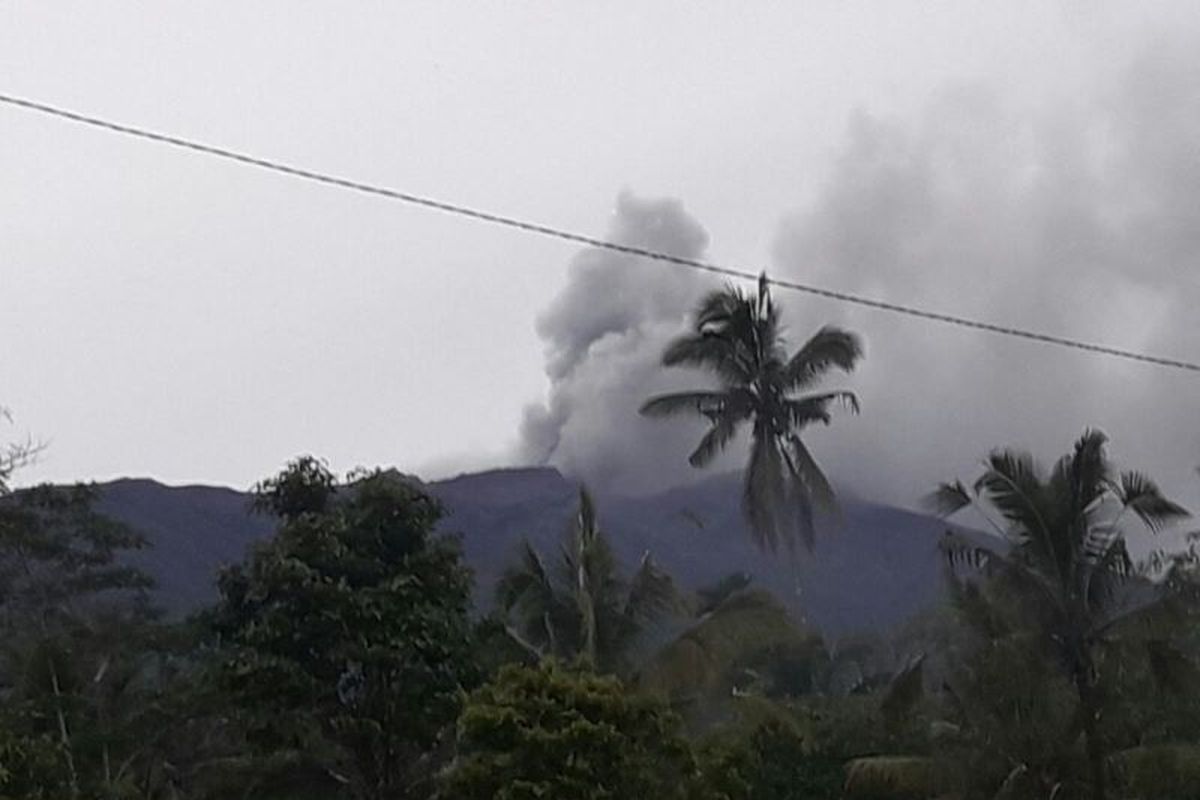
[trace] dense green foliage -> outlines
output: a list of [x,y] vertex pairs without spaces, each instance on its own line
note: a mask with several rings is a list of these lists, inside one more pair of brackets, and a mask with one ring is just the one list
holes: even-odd
[[750,588],[749,575],[733,574],[689,597],[645,553],[633,575],[626,579],[598,522],[597,511],[588,493],[581,489],[579,507],[560,549],[560,561],[549,564],[527,541],[522,544],[515,563],[502,576],[495,588],[499,618],[487,622],[493,646],[507,647],[512,660],[526,662],[547,656],[580,662],[601,673],[612,673],[628,679],[640,690],[668,697],[691,724],[722,712],[723,701],[735,687],[751,684],[769,692],[784,684],[808,688],[814,683],[814,664],[823,654],[819,638],[801,631],[773,595]]
[[769,592],[743,587],[730,591],[709,607],[701,605],[695,619],[648,657],[638,672],[637,683],[642,689],[661,694],[689,709],[688,717],[704,718],[706,712],[720,714],[734,692],[749,690],[777,696],[811,689],[825,654],[819,638],[800,629],[777,599]]
[[[219,576],[220,601],[189,621],[164,622],[147,603],[148,579],[125,556],[147,545],[141,536],[95,513],[95,491],[84,486],[8,491],[8,478],[31,452],[27,446],[0,454],[0,800],[534,800],[836,800],[1194,800],[1200,780],[1200,535],[1136,564],[1126,546],[1129,521],[1156,531],[1187,515],[1144,476],[1111,468],[1102,434],[1089,432],[1048,471],[1020,452],[996,451],[975,485],[948,484],[934,498],[946,513],[975,506],[999,535],[953,530],[943,539],[951,592],[945,604],[890,635],[828,641],[795,622],[781,603],[740,573],[689,594],[646,555],[631,571],[617,559],[586,491],[554,559],[526,544],[498,583],[496,611],[473,623],[469,606],[472,584],[456,540],[435,532],[443,511],[416,483],[392,471],[358,472],[340,481],[317,460],[303,457],[257,487],[252,506],[278,521],[277,532]],[[753,360],[737,346],[700,340],[733,336],[738,325],[777,337],[775,312],[763,288],[757,298],[709,298],[713,313],[679,349],[699,348],[679,363],[723,364],[705,348]],[[806,362],[809,378],[857,358],[854,340],[825,332],[836,355],[796,362],[769,348],[768,371]],[[717,429],[730,409],[689,396]],[[798,445],[785,436],[768,446],[795,458]],[[817,479],[795,472],[790,479],[811,492]],[[776,519],[767,543],[787,539]]]
[[151,583],[141,572],[116,562],[120,552],[145,546],[141,537],[92,511],[93,491],[85,486],[62,488],[42,486],[0,499],[0,672],[5,700],[0,716],[4,738],[0,743],[0,790],[19,794],[74,797],[102,794],[116,796],[133,791],[149,765],[144,733],[153,724],[155,691],[143,678],[156,644],[142,635],[151,616],[143,592]]
[[580,800],[605,800],[621,798],[684,798],[695,774],[690,750],[680,733],[677,720],[661,703],[627,691],[617,679],[565,668],[551,661],[535,667],[509,666],[473,694],[459,721],[459,758],[447,775],[444,796],[449,800],[533,800],[537,798],[576,798]]
[[1008,545],[1006,552],[947,537],[947,551],[954,565],[966,561],[991,573],[993,581],[1010,590],[1004,599],[1020,609],[1022,628],[1031,632],[1035,646],[1052,650],[1078,695],[1078,718],[1087,748],[1093,797],[1101,800],[1105,795],[1107,753],[1100,725],[1104,676],[1098,650],[1125,616],[1149,614],[1164,596],[1159,588],[1144,582],[1137,587],[1143,598],[1131,594],[1132,567],[1122,523],[1128,513],[1153,531],[1187,515],[1184,509],[1164,497],[1152,481],[1135,471],[1116,474],[1106,455],[1104,434],[1087,430],[1070,454],[1061,458],[1046,476],[1030,455],[1007,450],[995,451],[971,493],[960,483],[943,485],[934,498],[943,510],[954,512],[973,503],[973,494],[1000,513],[1004,524],[994,523]]
[[834,797],[839,794],[844,780],[844,761],[836,755],[821,751],[818,743],[805,736],[796,720],[766,720],[748,730],[735,729],[701,746],[700,755],[702,766],[701,791],[696,797],[714,800],[805,800],[809,798]]
[[442,511],[434,500],[397,475],[374,471],[339,487],[313,460],[303,459],[260,488],[259,505],[280,515],[281,526],[275,538],[255,549],[247,563],[228,570],[220,579],[221,599],[211,618],[226,653],[218,676],[241,709],[254,749],[266,756],[299,750],[329,781],[357,798],[424,797],[445,728],[457,717],[461,693],[475,678],[467,613],[471,579],[454,541],[432,534]]

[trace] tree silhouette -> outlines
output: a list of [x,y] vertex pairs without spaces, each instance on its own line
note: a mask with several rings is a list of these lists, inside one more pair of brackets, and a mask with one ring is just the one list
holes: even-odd
[[684,413],[705,416],[710,427],[688,459],[694,468],[707,466],[730,442],[745,424],[751,427],[751,446],[744,479],[743,509],[758,545],[774,551],[781,542],[793,549],[797,535],[811,551],[814,541],[814,508],[832,509],[835,493],[799,433],[814,422],[830,423],[832,407],[842,405],[857,413],[858,399],[848,390],[797,394],[814,388],[831,368],[851,372],[863,353],[858,336],[835,327],[824,327],[789,357],[783,340],[779,307],[772,301],[766,276],[760,278],[757,293],[751,296],[732,286],[705,296],[695,315],[691,331],[670,343],[662,358],[665,366],[693,366],[712,372],[720,385],[713,390],[672,393],[651,398],[641,407],[641,414],[658,418]]
[[551,566],[528,541],[522,542],[519,562],[505,571],[496,587],[497,604],[513,636],[540,655],[583,659],[600,671],[623,672],[628,666],[630,650],[644,626],[670,610],[678,598],[672,579],[645,554],[630,579],[622,579],[613,551],[599,527],[595,506],[586,489],[581,489],[578,509],[563,542],[559,564]]
[[1106,436],[1090,429],[1076,443],[1073,452],[1061,458],[1047,476],[1027,453],[998,449],[988,457],[985,470],[970,490],[960,482],[942,485],[931,497],[932,504],[943,513],[953,513],[971,505],[998,512],[1003,521],[991,523],[1003,536],[1008,548],[982,546],[956,533],[947,533],[943,544],[951,566],[969,565],[984,571],[1013,589],[1031,626],[1056,650],[1077,694],[1091,775],[1093,797],[1102,800],[1106,796],[1105,750],[1098,724],[1101,704],[1097,647],[1119,622],[1153,607],[1163,595],[1146,582],[1130,583],[1135,571],[1127,549],[1123,523],[1130,511],[1152,532],[1187,515],[1183,508],[1164,497],[1154,482],[1140,472],[1115,472],[1105,452]]

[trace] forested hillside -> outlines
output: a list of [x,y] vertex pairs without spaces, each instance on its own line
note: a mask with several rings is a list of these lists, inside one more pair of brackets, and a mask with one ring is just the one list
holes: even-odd
[[[852,499],[843,500],[840,519],[824,519],[815,552],[791,559],[762,552],[751,543],[739,507],[738,475],[724,475],[660,494],[642,497],[601,497],[608,534],[621,561],[633,565],[647,551],[685,586],[698,588],[737,570],[752,575],[756,584],[773,591],[795,615],[834,637],[857,632],[885,632],[944,598],[945,570],[937,545],[948,526],[943,520]],[[270,518],[252,513],[247,494],[214,487],[170,487],[146,480],[126,480],[100,485],[98,509],[143,533],[154,546],[130,558],[158,580],[155,600],[178,614],[197,609],[216,598],[215,576],[220,565],[241,561],[251,543],[267,536],[273,528]],[[551,546],[568,526],[578,488],[551,468],[489,471],[426,484],[428,491],[443,501],[448,512],[440,528],[462,536],[465,558],[476,575],[476,605],[481,611],[491,607],[491,591],[524,536],[541,546]]]

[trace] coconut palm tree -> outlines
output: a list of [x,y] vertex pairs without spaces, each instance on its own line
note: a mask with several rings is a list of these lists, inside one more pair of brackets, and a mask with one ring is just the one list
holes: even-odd
[[579,506],[562,545],[559,564],[551,566],[528,540],[522,543],[518,563],[504,572],[496,587],[497,605],[512,638],[537,654],[581,659],[602,671],[623,672],[629,667],[630,651],[644,628],[677,606],[679,595],[670,576],[659,568],[646,552],[631,578],[623,580],[615,557],[598,523],[594,502],[585,488],[580,490]]
[[[812,644],[812,635],[795,626],[783,606],[768,592],[748,588],[751,578],[746,574],[734,574],[691,595],[680,591],[671,577],[645,553],[631,577],[625,579],[597,519],[594,503],[586,490],[581,490],[578,509],[563,541],[558,564],[550,564],[529,541],[522,542],[518,561],[502,574],[495,591],[499,615],[509,639],[536,659],[545,656],[581,660],[598,670],[635,678],[640,685],[671,694],[693,695],[717,686],[744,656],[772,647]],[[664,643],[635,657],[637,646],[649,628],[661,624],[660,634],[675,629]]]
[[696,311],[691,331],[672,342],[663,354],[663,365],[700,367],[714,374],[718,384],[716,389],[665,394],[646,401],[640,413],[657,418],[686,413],[705,416],[710,427],[688,459],[693,467],[703,467],[712,462],[746,424],[751,432],[750,454],[744,477],[743,509],[758,545],[774,551],[781,542],[793,549],[797,535],[811,551],[814,539],[814,508],[832,509],[835,493],[799,433],[815,422],[830,423],[832,407],[842,405],[857,413],[858,403],[854,393],[843,391],[797,394],[812,389],[831,368],[851,371],[863,353],[858,336],[834,327],[824,327],[793,354],[786,353],[778,306],[772,301],[765,275],[760,278],[757,293],[751,296],[732,286],[706,296]]
[[1119,624],[1134,615],[1150,613],[1163,599],[1164,591],[1148,581],[1138,581],[1127,548],[1123,524],[1130,512],[1152,532],[1187,515],[1184,509],[1166,498],[1152,480],[1139,472],[1115,472],[1105,453],[1106,435],[1091,429],[1078,440],[1072,453],[1061,458],[1047,476],[1027,453],[999,450],[988,456],[985,471],[970,490],[960,482],[942,485],[931,497],[932,505],[947,515],[974,505],[1005,539],[999,547],[987,547],[956,533],[947,533],[943,545],[951,566],[979,568],[1019,599],[1022,615],[1045,644],[1054,649],[1077,694],[1094,798],[1104,800],[1106,753],[1098,727],[1100,712],[1100,679],[1097,649]]

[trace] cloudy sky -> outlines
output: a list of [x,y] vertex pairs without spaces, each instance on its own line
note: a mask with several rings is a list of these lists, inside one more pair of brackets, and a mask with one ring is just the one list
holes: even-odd
[[[0,92],[416,193],[869,296],[1189,360],[1200,360],[1200,17],[1189,2],[969,2],[313,3],[9,2],[0,3]],[[22,481],[140,477],[246,486],[302,451],[324,455],[336,469],[387,463],[431,477],[487,466],[546,461],[614,490],[650,490],[694,477],[683,462],[696,427],[639,421],[635,408],[647,393],[699,379],[657,369],[657,355],[710,282],[694,275],[300,181],[0,106],[0,402],[14,412],[6,437],[37,436],[51,445]],[[845,384],[861,393],[864,413],[812,434],[812,445],[839,485],[868,497],[910,506],[937,479],[971,474],[990,446],[1013,443],[1053,458],[1088,424],[1108,430],[1120,461],[1150,470],[1184,501],[1200,507],[1200,377],[920,322],[780,292],[794,343],[829,321],[861,331],[869,357]]]

